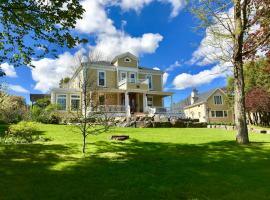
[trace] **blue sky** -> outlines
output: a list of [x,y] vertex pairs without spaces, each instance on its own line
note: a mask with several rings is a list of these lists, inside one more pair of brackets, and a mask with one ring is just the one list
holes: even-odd
[[0,66],[7,72],[7,76],[4,81],[10,85],[10,93],[22,96],[29,102],[29,93],[47,93],[51,87],[55,87],[61,77],[70,74],[70,69],[73,62],[73,55],[79,52],[85,52],[90,50],[98,50],[111,57],[117,54],[129,51],[140,57],[140,65],[153,68],[156,67],[166,72],[167,82],[163,85],[166,90],[175,92],[174,101],[178,101],[190,94],[192,88],[195,87],[201,92],[214,88],[226,86],[226,74],[223,73],[221,65],[215,61],[209,61],[203,56],[214,51],[205,45],[202,45],[208,36],[204,31],[200,33],[193,31],[196,25],[196,21],[193,16],[189,13],[184,0],[141,0],[136,1],[128,0],[84,0],[82,3],[86,10],[83,20],[79,21],[76,28],[73,32],[89,39],[89,44],[72,49],[58,48],[59,59],[54,59],[49,57],[35,61],[37,68],[32,70],[25,66],[14,69],[7,62]]

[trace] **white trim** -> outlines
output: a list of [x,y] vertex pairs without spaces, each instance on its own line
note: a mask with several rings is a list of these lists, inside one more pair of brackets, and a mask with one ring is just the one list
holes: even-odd
[[[80,110],[81,104],[81,95],[79,94],[70,94],[70,110],[73,111],[72,108],[72,100],[79,100],[80,102],[79,108]],[[75,98],[71,96],[79,96]]]
[[123,71],[136,72],[138,72],[138,68],[136,67],[131,67],[117,66],[118,70]]
[[[129,75],[130,80],[132,80],[131,76],[133,73],[134,77],[134,83],[137,83],[137,77],[135,72],[130,72]],[[132,83],[133,83],[133,82],[132,81]]]
[[[100,87],[106,87],[106,70],[98,70],[97,73],[97,85]],[[104,73],[104,85],[100,85],[99,82],[99,73],[102,72]]]
[[90,65],[89,67],[90,69],[94,69],[108,71],[116,71],[117,70],[115,66],[104,66],[100,65],[102,66],[94,65]]

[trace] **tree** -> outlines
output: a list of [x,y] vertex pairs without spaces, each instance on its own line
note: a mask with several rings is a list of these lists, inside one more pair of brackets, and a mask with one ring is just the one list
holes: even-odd
[[[245,102],[248,113],[250,123],[252,124],[256,124],[256,125],[260,124],[265,126],[269,126],[270,124],[270,93],[269,93],[265,90],[262,88],[256,87],[247,92]],[[252,115],[253,117],[250,116]]]
[[[267,17],[269,14],[269,4],[268,0],[235,0],[231,1],[227,0],[203,0],[193,2],[192,10],[195,15],[200,21],[200,27],[206,28],[206,29],[212,36],[212,40],[208,45],[215,49],[219,49],[220,54],[214,55],[216,60],[226,63],[230,62],[233,66],[234,82],[234,103],[235,121],[237,128],[237,134],[236,139],[238,143],[243,144],[249,143],[248,131],[246,122],[244,82],[243,66],[244,58],[249,58],[251,54],[256,54],[260,49],[269,47],[269,33],[265,27],[270,25],[270,21]],[[260,27],[260,34],[265,33],[262,37],[258,37],[254,43],[251,39],[252,30],[256,25]]]
[[[82,136],[82,152],[86,154],[86,140],[89,135],[96,135],[108,131],[113,124],[110,124],[109,121],[114,121],[114,116],[109,116],[107,112],[106,107],[99,105],[98,93],[97,92],[98,89],[96,83],[96,75],[89,70],[88,66],[94,63],[104,61],[104,57],[102,53],[98,52],[93,52],[89,54],[89,57],[77,56],[77,62],[79,66],[78,68],[74,68],[75,73],[77,73],[77,80],[79,83],[79,88],[81,92],[82,98],[82,102],[80,106],[75,111],[71,112],[73,119],[76,123],[75,128],[77,128]],[[87,60],[87,62],[84,61]]]
[[[82,42],[86,42],[86,40],[71,35],[70,30],[74,28],[77,20],[82,18],[84,10],[80,4],[79,0],[20,0],[2,0],[0,6],[0,20],[1,24],[0,37],[0,63],[7,62],[16,66],[22,64],[31,65],[32,58],[40,58],[50,53],[56,57],[56,49],[49,44],[54,44],[64,48],[64,46],[71,48]],[[4,73],[0,68],[0,76],[4,76]]]

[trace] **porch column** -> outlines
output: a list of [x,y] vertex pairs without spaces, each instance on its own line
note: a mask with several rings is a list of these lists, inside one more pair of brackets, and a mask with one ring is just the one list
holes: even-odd
[[130,117],[130,109],[129,100],[129,96],[128,92],[125,92],[125,101],[126,113],[126,117]]
[[147,97],[145,93],[143,93],[143,111],[144,113],[147,112]]

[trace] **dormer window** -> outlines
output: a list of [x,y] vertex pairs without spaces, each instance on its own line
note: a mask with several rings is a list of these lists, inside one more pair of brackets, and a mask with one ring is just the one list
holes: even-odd
[[131,59],[128,57],[127,57],[123,60],[126,62],[131,62]]

